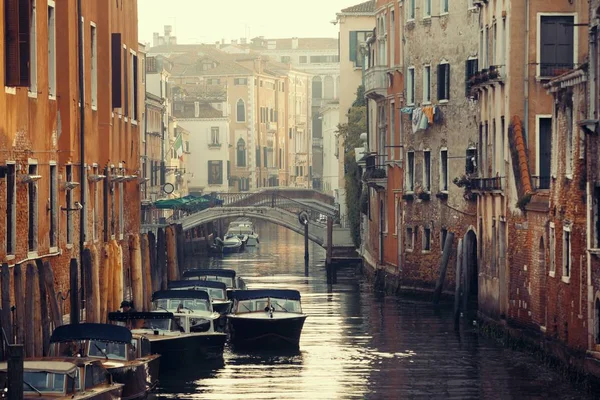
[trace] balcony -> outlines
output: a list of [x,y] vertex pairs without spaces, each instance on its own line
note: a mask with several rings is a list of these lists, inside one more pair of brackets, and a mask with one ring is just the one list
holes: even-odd
[[315,148],[323,148],[323,138],[319,138],[313,137],[312,140],[312,147]]
[[494,177],[492,178],[474,178],[470,179],[470,187],[471,191],[476,192],[501,192],[503,189],[503,180],[506,178],[498,177]]
[[209,148],[212,149],[216,149],[221,148],[222,144],[218,142],[210,142],[208,145]]
[[386,170],[382,168],[368,167],[365,172],[363,176],[364,181],[366,182],[368,186],[375,188],[377,190],[381,190],[381,189],[385,190],[387,187],[387,175]]
[[369,68],[366,72],[364,76],[365,88],[365,95],[370,98],[374,99],[381,98],[387,96],[388,83],[389,81],[387,75],[387,66],[377,66]]
[[546,80],[550,80],[557,77],[562,75],[578,67],[574,63],[555,64],[543,63],[538,65],[538,73],[539,79]]
[[467,93],[471,93],[478,88],[484,87],[489,85],[490,86],[497,83],[503,84],[505,77],[504,71],[504,67],[490,66],[490,69],[483,69],[477,73],[468,78],[466,83]]

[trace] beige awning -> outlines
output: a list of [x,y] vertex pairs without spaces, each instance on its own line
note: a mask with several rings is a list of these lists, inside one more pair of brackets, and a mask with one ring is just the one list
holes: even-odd
[[[34,361],[24,361],[24,372],[44,372],[60,374],[66,374],[71,376],[75,374],[77,370],[77,366],[71,362],[63,361],[47,361],[38,360]],[[0,362],[0,371],[7,371],[7,362]]]

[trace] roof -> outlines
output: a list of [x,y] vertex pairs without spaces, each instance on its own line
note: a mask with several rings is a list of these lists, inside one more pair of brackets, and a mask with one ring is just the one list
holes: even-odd
[[[269,43],[275,43],[275,50],[338,50],[338,38],[280,38],[278,39],[260,38],[260,45],[254,44],[257,42],[253,42],[251,47],[255,49],[268,49]],[[297,40],[297,47],[293,48],[292,44],[294,40]]]
[[[61,374],[66,374],[70,376],[74,376],[76,372],[78,367],[74,363],[66,361],[42,360],[33,360],[29,361],[25,360],[24,363],[24,371],[35,371],[52,373]],[[0,362],[0,371],[7,371],[7,362]]]
[[364,2],[341,10],[342,15],[343,14],[355,14],[370,13],[374,13],[376,8],[376,1],[374,0],[369,0]]
[[77,324],[63,325],[56,328],[52,334],[49,342],[53,343],[68,342],[82,340],[97,340],[106,342],[125,343],[130,343],[132,336],[130,330],[122,326],[106,324],[90,323]]
[[205,291],[201,290],[162,290],[154,293],[152,297],[152,301],[163,299],[193,299],[210,300],[209,294]]
[[183,277],[186,278],[194,277],[211,276],[219,276],[235,278],[236,274],[235,270],[227,269],[190,269],[192,270],[187,270],[183,272]]
[[154,207],[158,209],[185,210],[193,211],[207,209],[210,205],[210,200],[201,196],[197,196],[189,195],[179,198],[171,199],[159,200],[154,203]]
[[263,298],[270,297],[274,298],[296,300],[300,300],[300,294],[297,290],[283,289],[254,289],[250,290],[237,290],[230,293],[230,299],[235,300],[246,300]]
[[200,280],[180,280],[178,281],[172,281],[168,283],[168,289],[183,288],[190,288],[190,289],[198,287],[203,288],[215,288],[225,290],[227,289],[227,285],[223,282]]
[[124,321],[142,319],[173,319],[173,313],[169,312],[156,311],[154,312],[112,312],[108,314],[108,319],[112,321]]

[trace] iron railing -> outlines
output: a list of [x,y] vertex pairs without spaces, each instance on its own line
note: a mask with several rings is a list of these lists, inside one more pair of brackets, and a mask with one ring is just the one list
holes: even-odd
[[499,191],[503,190],[503,182],[504,178],[500,177],[495,177],[491,178],[475,178],[471,179],[471,190],[480,191]]

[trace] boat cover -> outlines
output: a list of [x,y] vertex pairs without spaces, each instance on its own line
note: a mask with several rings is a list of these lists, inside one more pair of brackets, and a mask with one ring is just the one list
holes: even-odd
[[153,294],[152,301],[163,299],[197,299],[210,300],[208,292],[201,290],[161,290],[163,291],[158,291]]
[[52,334],[50,340],[51,343],[69,342],[83,340],[97,340],[105,342],[122,343],[130,343],[132,339],[132,334],[128,328],[121,326],[107,324],[93,323],[82,323],[80,324],[75,324],[63,325],[56,328]]
[[179,281],[172,281],[168,283],[168,289],[181,288],[190,288],[191,291],[194,287],[208,288],[215,288],[225,290],[227,289],[227,285],[223,282],[200,280],[183,280]]
[[188,277],[211,276],[219,276],[235,278],[236,274],[235,270],[227,269],[190,269],[192,270],[187,270],[183,272],[183,277],[188,278]]
[[108,314],[109,320],[114,321],[126,321],[130,320],[151,319],[170,319],[174,318],[173,313],[169,312],[156,311],[154,312],[112,312]]
[[229,298],[233,300],[247,300],[271,297],[281,299],[300,300],[300,294],[297,290],[281,289],[253,289],[251,290],[239,290],[233,291],[229,293]]

